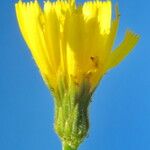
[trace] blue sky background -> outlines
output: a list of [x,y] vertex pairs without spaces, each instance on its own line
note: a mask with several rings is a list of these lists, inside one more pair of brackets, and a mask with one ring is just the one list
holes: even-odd
[[[117,41],[117,43],[122,40],[125,31],[128,27],[141,35],[141,39],[138,45],[130,55],[117,67],[111,71],[105,76],[93,97],[93,101],[90,107],[90,120],[91,124],[89,137],[85,141],[80,147],[80,150],[150,150],[150,36],[150,20],[148,15],[150,8],[150,0],[141,1],[143,0],[118,0],[121,14],[121,21]],[[62,148],[59,140],[53,130],[53,103],[52,98],[47,88],[43,82],[19,31],[16,19],[14,7],[15,0],[1,0],[0,5],[0,150],[58,150]]]

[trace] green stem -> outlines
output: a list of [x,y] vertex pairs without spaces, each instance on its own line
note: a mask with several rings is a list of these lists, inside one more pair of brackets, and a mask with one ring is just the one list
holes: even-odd
[[61,150],[77,150],[77,148],[73,148],[67,144],[65,143],[63,143],[63,149]]

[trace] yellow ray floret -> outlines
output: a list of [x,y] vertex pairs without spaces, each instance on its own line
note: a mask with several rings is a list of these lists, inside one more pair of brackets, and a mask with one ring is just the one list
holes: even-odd
[[128,54],[134,47],[138,41],[139,40],[139,36],[135,34],[130,31],[127,31],[125,35],[125,37],[122,43],[114,50],[110,53],[109,58],[107,65],[107,69],[110,69],[114,67],[120,63]]
[[41,73],[43,78],[50,88],[56,89],[58,81],[61,75],[66,78],[66,83],[68,87],[73,82],[79,85],[83,82],[83,80],[87,79],[91,85],[91,90],[95,88],[99,81],[106,72],[108,70],[114,67],[120,63],[128,54],[134,47],[139,40],[139,36],[138,36],[130,31],[127,31],[124,39],[122,43],[114,50],[112,50],[118,28],[120,16],[118,10],[118,6],[116,6],[116,15],[115,19],[112,19],[112,4],[110,0],[102,1],[93,1],[85,2],[83,5],[77,6],[74,1],[61,1],[57,0],[56,2],[45,1],[43,11],[40,7],[37,0],[31,2],[25,3],[20,0],[16,5],[16,12],[19,25],[22,34]]

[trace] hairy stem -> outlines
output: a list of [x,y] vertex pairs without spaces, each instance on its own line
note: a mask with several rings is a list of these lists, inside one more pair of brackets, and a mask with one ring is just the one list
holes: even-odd
[[62,150],[77,150],[77,148],[74,148],[65,143],[63,143],[62,147],[63,145]]

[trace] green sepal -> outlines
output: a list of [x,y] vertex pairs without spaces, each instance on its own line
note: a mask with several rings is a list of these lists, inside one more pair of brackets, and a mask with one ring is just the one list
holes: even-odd
[[58,90],[56,94],[57,94],[55,98],[55,123],[54,125],[56,132],[62,141],[71,147],[74,148],[78,147],[79,145],[84,139],[87,135],[89,127],[89,123],[88,108],[91,97],[90,88],[90,84],[86,81],[82,82],[80,85],[73,83],[67,89],[66,87],[62,80],[61,79],[58,85]]

